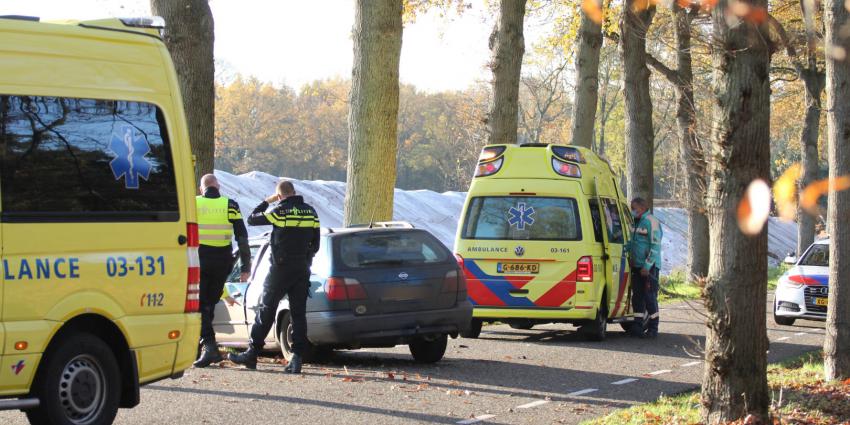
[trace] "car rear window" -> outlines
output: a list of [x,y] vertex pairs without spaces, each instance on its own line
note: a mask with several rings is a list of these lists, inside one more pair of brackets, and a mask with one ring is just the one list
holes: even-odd
[[425,232],[419,231],[389,232],[371,232],[365,231],[337,237],[338,255],[343,265],[348,268],[363,268],[399,265],[431,264],[445,262],[450,259],[451,254],[437,239]]
[[811,247],[800,261],[798,265],[809,266],[814,266],[829,267],[829,245],[823,244],[816,244]]
[[475,197],[470,202],[464,222],[463,239],[577,241],[582,239],[579,215],[576,200],[572,198],[505,196],[503,197]]

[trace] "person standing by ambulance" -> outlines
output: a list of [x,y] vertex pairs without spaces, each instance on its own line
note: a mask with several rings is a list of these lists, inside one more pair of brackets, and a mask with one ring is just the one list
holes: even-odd
[[232,269],[234,260],[231,239],[236,238],[241,262],[240,271],[240,281],[247,282],[251,268],[251,254],[248,239],[248,234],[238,205],[235,201],[221,196],[219,183],[213,173],[202,176],[200,183],[201,195],[196,197],[197,215],[199,236],[200,278],[200,288],[199,299],[201,318],[201,342],[203,349],[201,356],[192,364],[196,367],[203,368],[223,360],[218,348],[212,324],[215,307],[222,295],[225,282]]
[[659,268],[661,264],[661,244],[663,233],[660,222],[648,211],[648,202],[639,197],[632,200],[631,209],[634,220],[634,225],[632,231],[632,238],[628,245],[632,279],[632,300],[634,316],[637,320],[631,327],[631,334],[643,338],[657,338],[659,322],[658,296],[659,286]]
[[[264,283],[263,290],[250,335],[250,344],[248,350],[238,354],[229,354],[228,359],[249,369],[255,369],[258,355],[262,350],[266,337],[274,323],[279,302],[284,296],[288,296],[292,325],[293,351],[294,355],[285,369],[286,373],[301,374],[303,353],[308,346],[306,316],[306,305],[310,283],[310,267],[313,257],[319,248],[320,238],[320,224],[318,216],[314,208],[304,202],[302,196],[297,196],[293,184],[284,180],[277,184],[276,194],[268,197],[256,207],[248,219],[248,224],[252,226],[272,225],[273,229],[270,237],[271,255],[271,267]],[[271,202],[280,202],[270,210],[266,211]]]

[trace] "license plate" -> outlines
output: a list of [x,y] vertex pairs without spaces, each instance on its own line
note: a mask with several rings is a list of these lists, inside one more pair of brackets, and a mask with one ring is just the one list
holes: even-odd
[[815,304],[819,306],[827,306],[828,304],[828,298],[815,298]]
[[531,274],[535,274],[539,273],[539,263],[497,263],[497,273]]

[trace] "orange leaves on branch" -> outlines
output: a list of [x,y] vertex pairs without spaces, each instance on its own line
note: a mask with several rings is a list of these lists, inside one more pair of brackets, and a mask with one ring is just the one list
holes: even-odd
[[797,204],[796,200],[797,192],[797,182],[800,177],[803,169],[799,163],[795,163],[784,172],[774,184],[773,191],[773,195],[780,218],[791,221],[796,217],[797,209]]
[[[800,205],[808,212],[812,214],[818,214],[817,202],[820,197],[826,194],[831,190],[830,185],[830,179],[823,179],[815,182],[806,187],[803,191],[800,197]],[[832,181],[833,191],[840,191],[850,189],[850,176],[843,176],[837,178]]]
[[603,12],[601,3],[597,0],[583,0],[582,5],[582,11],[592,20],[596,23],[601,25],[603,21]]

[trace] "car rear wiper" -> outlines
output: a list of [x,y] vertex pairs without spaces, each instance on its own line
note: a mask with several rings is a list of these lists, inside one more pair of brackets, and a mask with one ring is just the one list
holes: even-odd
[[372,265],[400,265],[404,264],[404,260],[396,259],[380,259],[376,260],[369,260],[361,262],[360,263],[361,266]]

